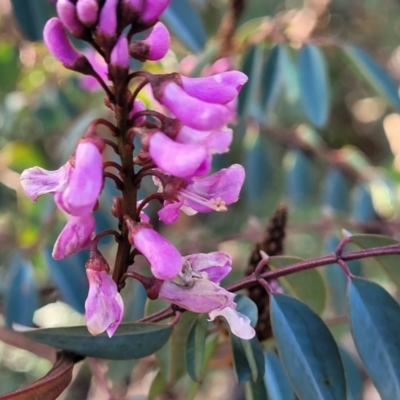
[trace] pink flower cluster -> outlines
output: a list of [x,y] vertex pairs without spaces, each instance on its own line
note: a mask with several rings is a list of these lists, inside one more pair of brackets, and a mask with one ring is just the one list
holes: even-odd
[[[150,196],[137,203],[138,215],[134,218],[123,214],[122,197],[115,200],[112,213],[129,232],[127,239],[136,252],[148,260],[157,290],[151,293],[152,298],[159,297],[188,310],[201,313],[208,313],[211,321],[217,316],[225,317],[235,335],[247,339],[255,335],[247,317],[237,312],[233,294],[220,287],[219,282],[231,271],[231,258],[227,253],[220,252],[182,256],[174,246],[153,229],[147,215],[142,211],[152,198],[162,199],[162,207],[158,214],[161,221],[169,225],[177,220],[181,211],[189,215],[227,210],[227,206],[237,201],[245,176],[243,166],[236,164],[210,175],[212,155],[228,151],[232,138],[232,131],[227,125],[232,119],[232,104],[248,78],[240,71],[227,71],[200,78],[191,78],[177,74],[155,75],[140,70],[141,75],[151,87],[154,97],[169,112],[167,116],[147,110],[144,103],[132,97],[130,102],[129,121],[131,134],[140,136],[142,147],[133,159],[135,164],[151,175],[158,189],[158,197]],[[46,193],[52,193],[59,209],[69,215],[69,220],[57,239],[53,251],[53,258],[62,259],[90,246],[91,250],[86,267],[90,287],[86,305],[86,318],[89,331],[95,335],[106,331],[110,337],[114,334],[123,316],[123,303],[116,284],[109,274],[110,267],[97,248],[93,212],[96,208],[105,177],[102,156],[106,141],[97,135],[92,126],[78,143],[75,153],[66,164],[56,171],[47,171],[36,166],[21,173],[21,182],[26,194],[33,200]],[[105,86],[104,81],[90,60],[72,46],[67,36],[67,32],[80,39],[95,43],[107,66],[107,76],[115,86],[126,84],[129,71],[129,58],[154,61],[161,59],[169,51],[170,37],[167,29],[158,19],[171,0],[106,0],[102,7],[97,0],[57,0],[58,18],[50,19],[44,28],[44,40],[50,52],[66,67],[94,78]],[[146,31],[142,40],[132,40],[133,33]],[[151,122],[155,115],[159,123]]]

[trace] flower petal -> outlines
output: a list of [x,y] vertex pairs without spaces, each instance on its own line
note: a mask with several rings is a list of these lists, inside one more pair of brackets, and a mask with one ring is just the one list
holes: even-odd
[[220,310],[214,310],[209,313],[210,321],[212,321],[218,316],[223,316],[227,321],[233,334],[241,338],[246,340],[251,339],[255,336],[255,331],[251,325],[250,319],[246,316],[238,312],[231,307],[226,307]]

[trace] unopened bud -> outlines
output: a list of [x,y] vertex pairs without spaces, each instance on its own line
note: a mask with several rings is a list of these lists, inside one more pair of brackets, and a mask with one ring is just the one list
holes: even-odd
[[58,0],[56,6],[58,15],[63,24],[74,36],[78,37],[82,37],[84,34],[85,28],[80,21],[78,17],[76,6],[75,4],[68,0]]
[[99,3],[95,0],[78,0],[76,4],[77,14],[80,21],[86,26],[90,28],[96,24],[98,16],[99,8]]

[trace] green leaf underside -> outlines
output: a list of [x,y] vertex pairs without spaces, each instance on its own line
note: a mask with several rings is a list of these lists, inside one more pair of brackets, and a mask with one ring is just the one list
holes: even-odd
[[349,298],[349,312],[352,335],[357,349],[369,375],[383,400],[400,399],[400,308],[397,302],[379,285],[361,278],[354,278],[350,281],[348,290]]
[[271,301],[271,318],[273,330],[281,360],[294,389],[301,400],[342,400],[346,398],[346,386],[343,366],[337,346],[329,330],[318,316],[307,306],[294,298],[281,294],[274,294]]
[[[320,315],[323,311],[326,303],[327,295],[325,284],[320,272],[314,269],[303,271],[280,278],[279,280],[289,291],[289,293],[294,295],[311,307],[316,312]],[[299,262],[303,261],[301,258],[284,256],[274,256],[269,258],[268,264],[271,269],[278,269]]]
[[172,332],[173,328],[169,326],[153,324],[126,323],[128,324],[121,324],[112,338],[109,338],[106,333],[96,336],[91,335],[85,326],[80,326],[61,328],[54,328],[35,330],[24,332],[27,337],[35,341],[49,345],[57,348],[74,352],[81,355],[104,359],[117,360],[124,360],[145,357],[152,354],[163,346],[168,340]]
[[187,371],[189,375],[194,381],[199,382],[201,381],[205,352],[205,348],[207,332],[207,320],[205,315],[200,315],[192,324],[189,333],[186,346],[186,361]]

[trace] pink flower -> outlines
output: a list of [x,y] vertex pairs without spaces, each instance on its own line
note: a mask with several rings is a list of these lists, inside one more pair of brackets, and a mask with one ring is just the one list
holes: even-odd
[[73,47],[70,42],[68,38],[63,25],[61,21],[57,18],[51,18],[46,24],[44,28],[43,35],[44,42],[51,54],[68,68],[72,68],[76,62],[81,56]]
[[99,3],[95,0],[78,0],[76,4],[77,15],[79,19],[85,26],[92,27],[96,24],[98,16],[99,8]]
[[119,325],[122,319],[124,310],[124,306],[122,298],[118,292],[116,284],[106,272],[87,268],[86,272],[89,282],[89,291],[87,299],[85,303],[85,313],[87,328],[91,334],[96,335],[106,331],[109,337],[112,337]]
[[[174,197],[179,200],[171,201],[167,198],[162,209],[158,213],[160,220],[168,224],[175,222],[179,216],[179,209],[189,215],[193,215],[199,212],[226,211],[226,206],[232,204],[238,200],[241,188],[244,182],[245,174],[244,168],[238,164],[234,164],[228,168],[223,169],[209,176],[202,178],[194,178],[185,184],[177,185],[176,181],[171,181],[172,188],[163,188],[171,199]],[[154,178],[154,182],[158,185],[161,184]]]
[[115,66],[124,69],[128,69],[129,63],[129,59],[128,42],[127,38],[123,33],[118,39],[111,53],[110,62],[110,67]]
[[144,0],[141,12],[140,19],[143,22],[149,24],[156,21],[168,6],[172,0]]
[[[108,82],[108,68],[107,64],[101,55],[92,49],[84,50],[84,54],[96,72],[102,79],[103,81]],[[84,75],[86,76],[81,76],[79,81],[81,86],[86,90],[93,91],[101,89],[101,86],[97,80],[92,76]]]
[[102,157],[101,152],[96,144],[89,140],[83,140],[78,143],[75,155],[75,166],[69,178],[67,185],[62,191],[58,191],[55,195],[55,200],[60,209],[71,215],[80,216],[91,213],[96,203],[101,191],[103,183],[103,176]]
[[69,0],[58,0],[56,6],[58,15],[60,19],[63,24],[73,35],[77,37],[81,37],[86,29],[79,19],[76,7],[76,5]]
[[67,223],[59,235],[54,245],[53,251],[52,255],[54,259],[63,259],[72,255],[90,246],[92,237],[95,229],[95,219],[91,213],[80,217],[71,216]]
[[255,332],[250,323],[250,319],[246,316],[236,311],[236,304],[234,300],[235,295],[227,291],[215,283],[207,279],[194,279],[192,286],[185,286],[169,281],[164,281],[160,289],[158,297],[170,302],[190,311],[198,313],[209,313],[210,320],[214,320],[218,316],[223,316],[227,321],[233,334],[243,339],[250,339],[255,336]]
[[182,265],[182,258],[179,252],[173,245],[154,230],[153,230],[149,224],[143,223],[135,223],[126,217],[126,221],[129,231],[129,242],[136,247],[144,257],[146,257],[150,264],[153,275],[159,279],[172,279],[176,277],[181,269]]
[[117,31],[117,23],[118,25],[117,16],[117,12],[118,0],[106,0],[100,12],[99,17],[97,28],[98,33],[107,37],[111,38],[115,36]]
[[[136,113],[147,110],[146,109],[146,105],[143,100],[139,99],[135,99],[134,103],[133,101],[133,106],[129,114],[129,118],[132,118]],[[145,117],[143,116],[136,119],[135,120],[135,124],[138,124],[144,121],[145,119]]]
[[180,177],[191,177],[199,175],[203,175],[209,171],[210,165],[210,159],[207,150],[204,146],[177,143],[161,132],[156,132],[149,135],[148,140],[149,153],[154,163],[162,170],[172,175]]

